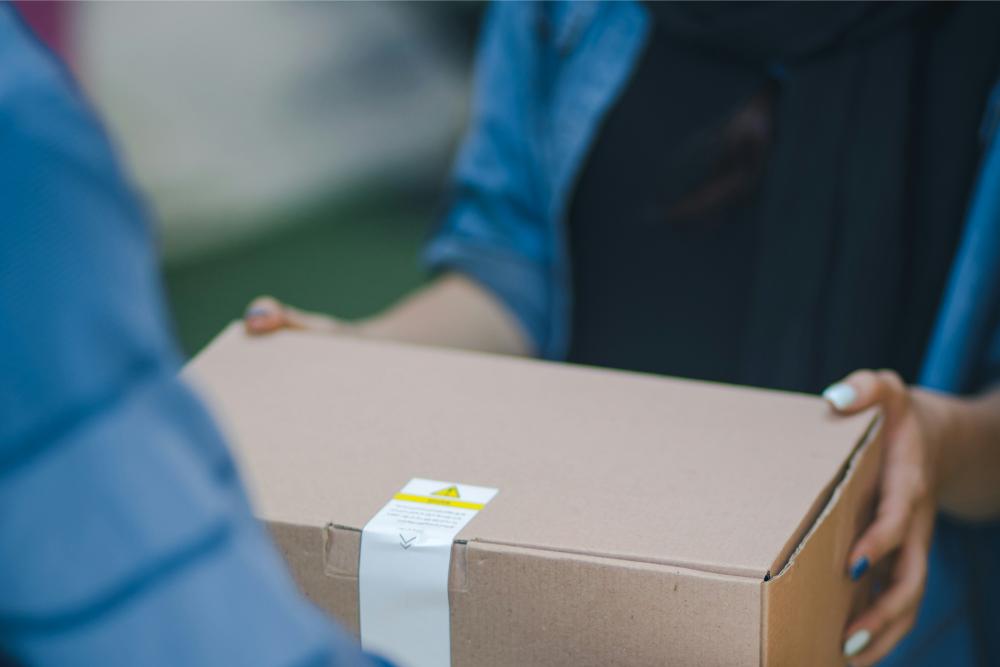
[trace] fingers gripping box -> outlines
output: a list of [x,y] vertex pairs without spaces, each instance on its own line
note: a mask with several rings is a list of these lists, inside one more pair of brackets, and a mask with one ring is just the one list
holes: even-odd
[[874,413],[838,418],[816,397],[463,352],[291,332],[250,339],[234,324],[184,370],[218,414],[253,494],[257,514],[269,527],[303,593],[362,638],[364,645],[408,665],[841,665],[842,632],[853,609],[862,603],[864,581],[852,584],[845,573],[848,549],[871,518],[881,447]]

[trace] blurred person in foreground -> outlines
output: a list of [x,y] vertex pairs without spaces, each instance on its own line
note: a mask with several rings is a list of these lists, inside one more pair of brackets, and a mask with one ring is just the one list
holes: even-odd
[[9,4],[0,7],[0,473],[0,663],[40,665],[372,666],[384,663],[363,656],[355,645],[300,596],[262,527],[253,519],[232,461],[207,413],[176,376],[180,359],[169,334],[149,226],[115,161],[104,134],[66,73],[26,30]]
[[474,349],[813,393],[847,375],[823,394],[836,409],[848,413],[878,404],[885,410],[888,438],[877,518],[853,548],[843,576],[860,580],[872,566],[891,567],[891,581],[873,605],[844,628],[844,654],[853,664],[930,665],[1000,664],[999,528],[962,522],[1000,519],[1000,392],[988,390],[1000,377],[1000,147],[1000,91],[989,97],[1000,75],[1000,6],[988,4],[791,3],[620,3],[499,3],[491,8],[481,37],[472,123],[456,164],[451,205],[425,256],[437,280],[386,312],[355,324],[302,312],[264,296],[249,307],[245,325],[257,334],[289,326]]

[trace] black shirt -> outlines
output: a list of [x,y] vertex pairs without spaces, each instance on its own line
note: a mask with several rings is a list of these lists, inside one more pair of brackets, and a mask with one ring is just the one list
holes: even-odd
[[[729,382],[737,382],[751,283],[754,274],[760,168],[765,159],[771,118],[766,85],[756,89],[727,90],[726,69],[709,63],[692,73],[676,67],[679,60],[667,41],[654,34],[625,92],[606,118],[578,182],[569,215],[569,237],[574,299],[569,360],[580,363]],[[711,106],[736,92],[745,98],[731,117],[697,118],[701,104],[688,103],[695,97]],[[727,130],[739,132],[740,116],[749,121],[748,135],[736,150],[721,145]]]
[[[913,40],[907,68],[909,100],[898,123],[904,128],[905,150],[895,168],[902,172],[903,200],[886,223],[894,261],[852,264],[850,238],[864,238],[864,224],[851,215],[839,218],[838,242],[816,260],[853,274],[851,281],[835,280],[833,267],[823,271],[803,350],[780,361],[805,370],[760,382],[748,368],[772,363],[755,347],[751,324],[783,315],[779,307],[772,313],[754,298],[754,285],[792,284],[799,278],[795,271],[760,259],[775,236],[766,237],[761,215],[781,127],[780,103],[784,82],[779,68],[739,61],[715,49],[691,49],[657,24],[625,90],[605,118],[581,172],[568,209],[567,226],[572,286],[572,311],[568,360],[572,362],[726,382],[814,392],[857,367],[895,367],[908,382],[916,381],[942,295],[980,155],[977,125],[998,69],[997,6],[951,5],[915,9],[906,26]],[[882,173],[873,173],[858,190],[856,173],[846,172],[854,188],[844,210],[863,196],[880,206]],[[890,285],[882,291],[892,308],[871,308],[864,285]],[[785,183],[815,156],[793,152],[782,176]],[[849,128],[884,122],[865,110]],[[843,168],[830,159],[828,183],[845,177]],[[866,143],[843,141],[851,150]],[[797,218],[780,224],[801,225]],[[782,4],[767,11],[785,12]]]

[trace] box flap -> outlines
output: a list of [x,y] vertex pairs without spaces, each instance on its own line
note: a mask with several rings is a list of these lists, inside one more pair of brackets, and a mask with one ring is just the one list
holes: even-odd
[[251,339],[235,324],[194,361],[185,373],[206,393],[232,439],[262,518],[286,524],[323,526],[329,523],[360,528],[413,476],[499,488],[499,495],[458,535],[462,539],[681,566],[713,572],[762,578],[791,552],[824,502],[823,492],[837,476],[871,420],[871,414],[838,419],[819,398],[537,361],[292,332]]
[[866,606],[871,592],[870,576],[848,586],[847,560],[850,549],[865,527],[870,525],[874,515],[878,478],[883,448],[882,431],[874,426],[865,441],[854,455],[818,519],[783,569],[763,586],[762,663],[766,665],[842,665],[843,632],[850,617]]

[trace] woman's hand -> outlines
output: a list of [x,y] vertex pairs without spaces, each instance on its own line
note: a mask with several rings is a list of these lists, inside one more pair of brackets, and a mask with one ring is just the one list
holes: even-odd
[[247,332],[251,334],[264,334],[287,328],[291,329],[310,330],[332,333],[350,333],[354,327],[350,324],[326,315],[301,311],[282,303],[270,296],[261,296],[253,300],[247,308],[244,315],[244,324]]
[[936,513],[940,451],[948,420],[949,398],[907,387],[894,371],[859,370],[828,388],[823,395],[839,413],[850,414],[875,406],[880,406],[884,413],[885,445],[876,518],[854,545],[849,557],[848,574],[854,581],[861,578],[870,567],[892,557],[889,584],[872,606],[851,622],[845,636],[844,653],[856,667],[871,665],[886,655],[913,626],[925,586],[928,558]]
[[374,339],[474,350],[500,354],[527,355],[533,352],[531,342],[512,313],[490,292],[471,279],[457,273],[447,273],[376,315],[352,322],[347,322],[325,315],[300,311],[267,296],[259,297],[250,304],[244,318],[246,330],[251,334],[263,334],[285,328],[302,329]]

